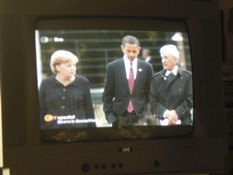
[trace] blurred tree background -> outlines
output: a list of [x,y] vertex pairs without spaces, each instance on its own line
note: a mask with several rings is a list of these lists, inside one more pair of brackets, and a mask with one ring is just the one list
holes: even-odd
[[45,78],[52,75],[49,65],[50,59],[51,54],[58,49],[62,49],[70,51],[79,57],[79,62],[77,68],[77,73],[89,79],[92,88],[100,88],[104,86],[104,81],[106,68],[106,64],[111,61],[121,58],[123,55],[120,47],[122,38],[126,35],[134,35],[139,39],[141,47],[144,48],[150,49],[152,56],[157,59],[158,69],[154,71],[156,72],[160,71],[161,67],[161,61],[159,53],[159,50],[162,45],[170,43],[177,45],[181,52],[184,53],[181,59],[185,61],[184,68],[191,71],[191,67],[190,54],[189,48],[188,37],[186,33],[180,33],[182,39],[182,43],[180,47],[180,41],[175,41],[171,39],[177,32],[151,31],[130,31],[108,30],[41,30],[38,32],[38,36],[40,48],[40,58],[36,58],[41,62],[42,68],[41,76]]

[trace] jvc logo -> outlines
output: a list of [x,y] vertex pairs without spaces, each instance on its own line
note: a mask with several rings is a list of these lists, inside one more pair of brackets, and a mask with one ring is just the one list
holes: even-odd
[[133,150],[131,146],[123,146],[119,148],[119,151],[123,153],[128,153],[133,151],[131,150]]

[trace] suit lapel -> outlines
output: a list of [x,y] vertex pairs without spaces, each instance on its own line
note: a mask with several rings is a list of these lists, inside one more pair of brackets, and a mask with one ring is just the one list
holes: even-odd
[[120,75],[123,82],[124,86],[128,88],[128,80],[127,79],[125,66],[124,61],[122,58],[119,62],[118,67],[118,69],[119,77]]
[[140,83],[140,81],[142,78],[142,74],[141,73],[143,70],[143,66],[139,60],[138,58],[137,63],[137,68],[136,71],[137,71],[136,75],[137,73],[136,77],[133,91],[133,93],[136,88],[137,86],[138,88],[138,83]]
[[166,93],[166,91],[164,91],[168,88],[168,84],[167,79],[165,75],[166,70],[162,70],[160,73],[159,80],[157,84],[158,86],[158,91],[162,94]]
[[143,66],[139,60],[138,58],[137,63],[137,73],[136,80],[135,84],[140,83],[141,77],[142,79],[142,74],[141,73],[143,70]]

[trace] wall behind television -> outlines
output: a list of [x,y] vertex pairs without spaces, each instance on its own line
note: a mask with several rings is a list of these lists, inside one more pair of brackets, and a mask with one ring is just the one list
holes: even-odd
[[[224,54],[224,58],[223,59],[226,64],[229,65],[233,66],[233,2],[232,0],[218,0],[219,2],[220,9],[222,13],[223,23],[223,42],[224,46],[223,50]],[[230,9],[232,9],[231,11],[232,14],[230,15]]]

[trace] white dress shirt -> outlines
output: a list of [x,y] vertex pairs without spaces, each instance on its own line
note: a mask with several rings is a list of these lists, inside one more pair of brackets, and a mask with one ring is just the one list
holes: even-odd
[[[123,56],[125,66],[127,79],[129,79],[130,65],[131,67],[130,63],[130,60],[128,59],[126,55],[124,55],[124,58]],[[135,58],[132,63],[132,66],[134,74],[134,79],[136,79],[137,73],[137,58]]]
[[167,70],[165,74],[165,76],[167,76],[171,73],[174,73],[172,74],[177,75],[178,70],[178,66],[177,65],[175,66],[174,67],[172,71]]

